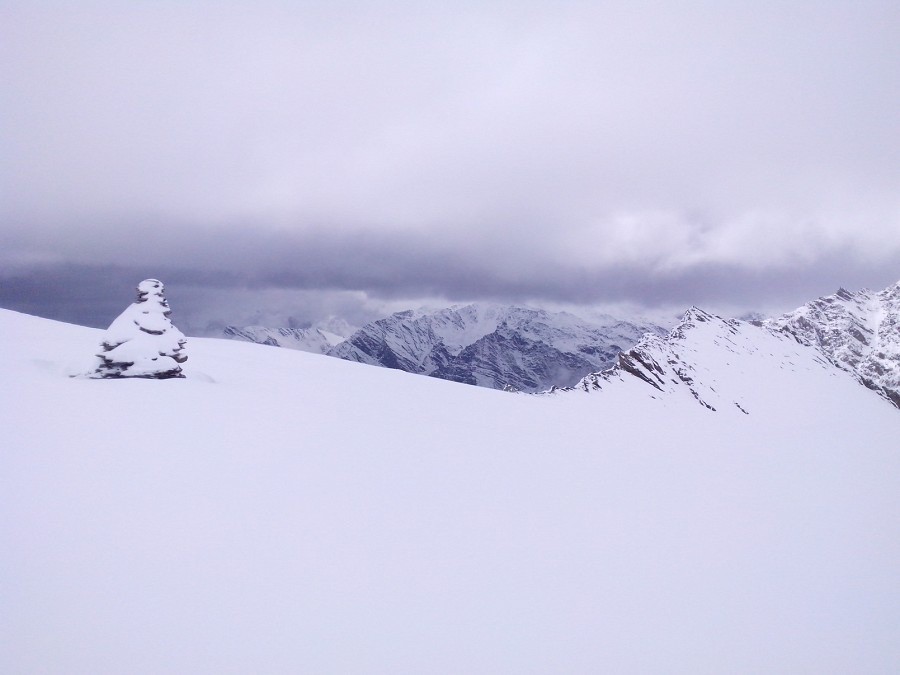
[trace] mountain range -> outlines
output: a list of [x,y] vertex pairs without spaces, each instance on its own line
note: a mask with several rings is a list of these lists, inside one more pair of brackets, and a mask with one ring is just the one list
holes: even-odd
[[409,310],[369,323],[342,341],[316,328],[304,329],[227,327],[224,333],[226,337],[326,354],[337,358],[491,388],[539,392],[554,386],[571,386],[587,373],[610,366],[621,351],[631,346],[645,333],[665,334],[665,329],[650,322],[621,320],[606,315],[590,322],[569,313],[519,307],[482,304],[470,304],[435,310]]
[[[881,291],[840,289],[834,294],[817,298],[794,311],[772,319],[754,316],[745,321],[718,317],[693,307],[671,332],[647,321],[619,320],[608,316],[589,322],[568,313],[509,306],[473,304],[436,310],[408,310],[370,323],[344,338],[315,327],[303,329],[228,326],[225,337],[325,354],[342,359],[486,387],[535,393],[553,389],[594,390],[624,374],[631,374],[662,390],[674,384],[687,387],[700,402],[720,400],[720,392],[707,391],[701,395],[689,365],[690,357],[684,350],[704,350],[704,346],[685,343],[686,333],[693,339],[716,326],[718,333],[708,338],[717,343],[732,343],[748,332],[780,335],[818,349],[824,359],[847,372],[900,407],[900,282]],[[703,331],[686,331],[705,324]]]

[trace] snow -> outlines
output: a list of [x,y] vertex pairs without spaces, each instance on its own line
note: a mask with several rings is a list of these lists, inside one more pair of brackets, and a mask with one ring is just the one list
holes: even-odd
[[770,326],[791,332],[804,343],[816,345],[840,367],[857,375],[867,386],[880,391],[900,408],[900,282],[876,293],[866,289],[852,293],[841,288],[836,294],[819,298],[790,313],[766,322]]
[[796,345],[791,367],[770,356],[773,344],[744,333],[738,368],[704,336],[718,392],[742,396],[751,414],[702,408],[685,390],[668,396],[634,377],[591,395],[519,396],[305,353],[225,340],[193,338],[183,380],[91,380],[66,377],[102,338],[102,332],[0,310],[2,385],[0,389],[0,672],[121,673],[425,673],[766,672],[892,673],[900,669],[900,413],[838,369],[823,367],[813,349]]
[[618,365],[612,369],[588,376],[571,389],[552,393],[589,392],[618,389],[640,383],[639,390],[662,396],[689,396],[709,410],[748,414],[761,411],[767,415],[777,415],[781,399],[770,394],[775,387],[788,389],[795,396],[806,398],[811,387],[830,387],[829,379],[836,378],[853,384],[856,378],[832,364],[824,354],[801,343],[792,335],[767,327],[732,319],[725,319],[692,307],[666,338],[648,334],[633,348],[620,357]]
[[187,360],[187,355],[183,353],[186,341],[183,334],[171,324],[169,317],[171,312],[164,296],[164,285],[156,279],[147,279],[138,284],[138,300],[127,307],[111,324],[104,335],[95,365],[87,376],[99,378],[140,377],[168,378],[181,376],[180,364]]

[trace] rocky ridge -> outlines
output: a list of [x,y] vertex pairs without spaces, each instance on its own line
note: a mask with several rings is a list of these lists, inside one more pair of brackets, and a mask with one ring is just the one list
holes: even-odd
[[900,408],[900,282],[876,293],[867,289],[854,292],[841,288],[834,294],[818,298],[788,314],[763,322],[765,326],[788,333],[803,343],[818,348],[838,367],[853,374],[864,385],[878,392]]
[[645,387],[652,398],[664,398],[668,396],[690,396],[700,405],[714,412],[727,408],[749,414],[768,386],[764,371],[834,368],[824,355],[800,343],[791,336],[740,320],[723,318],[692,306],[668,336],[647,335],[631,349],[619,355],[615,365],[606,370],[590,374],[573,387],[549,392],[593,392],[624,385]]

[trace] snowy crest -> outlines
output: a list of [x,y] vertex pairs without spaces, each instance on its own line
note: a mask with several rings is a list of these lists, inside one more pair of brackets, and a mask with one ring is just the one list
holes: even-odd
[[123,311],[112,323],[106,332],[96,366],[89,376],[93,378],[124,378],[133,377],[159,379],[183,377],[180,365],[188,359],[184,351],[186,341],[184,335],[170,322],[171,311],[164,295],[165,286],[158,279],[146,279],[137,286],[138,299]]
[[789,334],[802,343],[818,347],[840,368],[854,374],[862,384],[878,392],[900,408],[900,282],[877,293],[866,289],[855,292],[839,289],[835,294],[819,298],[790,313],[765,323],[772,328]]
[[727,410],[749,414],[769,405],[770,389],[780,387],[795,391],[797,396],[803,397],[803,385],[811,371],[834,372],[835,368],[818,349],[813,349],[785,333],[733,319],[726,319],[692,306],[668,336],[647,335],[634,347],[619,355],[615,367],[586,376],[575,387],[561,390],[591,392],[609,388],[643,390],[650,398],[689,397],[711,411]]

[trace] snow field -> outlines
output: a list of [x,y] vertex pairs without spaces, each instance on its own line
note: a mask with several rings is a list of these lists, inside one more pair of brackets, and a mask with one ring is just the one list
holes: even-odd
[[[103,333],[0,310],[0,434],[0,672],[183,673],[298,673],[895,672],[900,664],[900,526],[900,414],[841,372],[820,367],[813,351],[796,346],[791,369],[760,347],[760,359],[740,362],[746,416],[735,408],[710,413],[684,392],[667,397],[633,378],[596,394],[541,397],[508,394],[314,355],[223,340],[189,339],[185,380],[90,380],[65,377],[93,354]],[[711,355],[719,385],[730,392],[742,381],[719,352]]]

